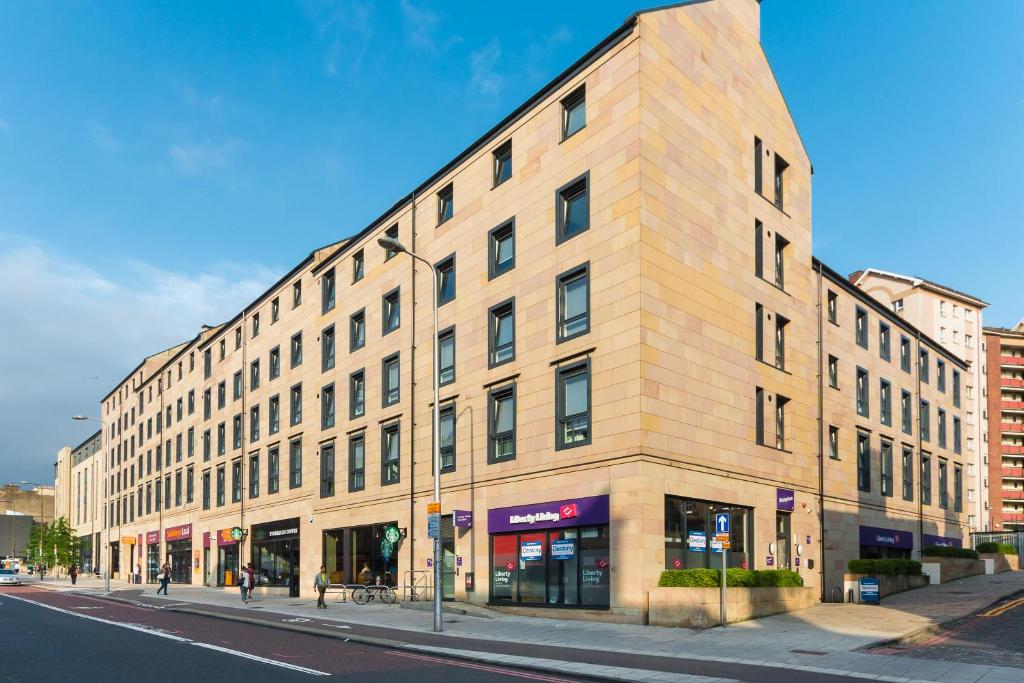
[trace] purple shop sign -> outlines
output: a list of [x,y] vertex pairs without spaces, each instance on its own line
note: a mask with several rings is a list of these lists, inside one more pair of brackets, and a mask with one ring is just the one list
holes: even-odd
[[488,509],[488,534],[534,529],[561,528],[609,524],[609,495],[597,496],[502,508]]
[[963,547],[963,543],[961,539],[953,537],[946,537],[928,534],[922,534],[922,543],[923,547],[927,547],[936,546],[961,548]]
[[473,524],[473,515],[472,511],[462,510],[453,510],[454,522],[454,527],[459,528],[472,528]]
[[866,526],[859,526],[859,543],[863,546],[876,546],[909,549],[913,549],[913,533],[904,531]]
[[795,507],[795,492],[792,490],[777,488],[776,490],[777,510],[788,511],[793,511]]

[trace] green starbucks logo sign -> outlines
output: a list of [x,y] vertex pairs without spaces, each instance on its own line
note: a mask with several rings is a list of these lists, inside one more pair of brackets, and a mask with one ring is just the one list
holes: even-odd
[[400,533],[399,529],[395,526],[387,526],[384,531],[384,538],[391,544],[397,543],[400,538]]

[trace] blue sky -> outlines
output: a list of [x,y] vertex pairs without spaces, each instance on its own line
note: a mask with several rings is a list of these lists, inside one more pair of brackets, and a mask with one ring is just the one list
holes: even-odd
[[[0,480],[51,478],[55,449],[86,437],[86,428],[67,419],[71,413],[95,413],[97,400],[144,355],[192,336],[200,324],[227,318],[312,249],[357,231],[612,30],[639,5],[632,2],[443,3],[420,0],[345,2],[170,3],[94,2],[0,3],[0,285],[7,294],[0,303],[0,412],[6,437],[0,448]],[[1024,174],[1024,2],[990,0],[981,4],[938,0],[887,2],[764,0],[761,37],[814,162],[814,241],[816,254],[842,273],[869,266],[921,275],[991,301],[987,324],[1011,325],[1024,316],[1024,303],[1013,282],[1024,244],[1019,205]]]

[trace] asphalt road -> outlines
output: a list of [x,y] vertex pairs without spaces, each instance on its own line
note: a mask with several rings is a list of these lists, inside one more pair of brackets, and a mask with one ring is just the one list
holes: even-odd
[[992,607],[941,627],[936,630],[904,643],[870,650],[870,654],[877,654],[964,663],[1024,668],[1024,640],[1021,636],[1024,631],[1024,595],[1006,599]]
[[328,675],[345,680],[375,682],[415,680],[419,683],[492,681],[521,683],[530,680],[560,683],[571,679],[481,664],[454,661],[252,625],[117,603],[78,595],[22,587],[2,589],[0,599],[0,681],[29,682],[79,680],[127,681],[164,680],[239,680],[249,682],[307,681]]

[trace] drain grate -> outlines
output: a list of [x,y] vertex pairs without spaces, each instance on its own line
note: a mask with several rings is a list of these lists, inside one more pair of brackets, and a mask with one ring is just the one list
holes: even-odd
[[827,652],[821,651],[816,651],[797,649],[790,650],[790,652],[798,654],[821,656],[828,654]]

